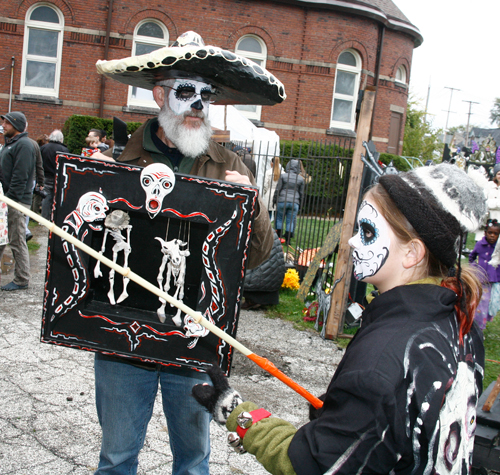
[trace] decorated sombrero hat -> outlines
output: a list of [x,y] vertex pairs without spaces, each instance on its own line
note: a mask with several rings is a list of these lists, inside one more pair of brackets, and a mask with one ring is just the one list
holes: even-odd
[[264,68],[250,60],[227,50],[212,46],[206,46],[200,35],[192,31],[184,32],[170,47],[165,47],[143,55],[108,61],[97,61],[96,66],[98,73],[126,84],[150,90],[160,81],[168,79],[187,78],[209,83],[219,90],[215,100],[215,104],[238,104],[271,105],[282,102],[286,97],[284,86],[277,78]]

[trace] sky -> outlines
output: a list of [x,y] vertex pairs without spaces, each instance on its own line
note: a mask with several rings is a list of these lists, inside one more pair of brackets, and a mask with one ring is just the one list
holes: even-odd
[[424,39],[422,45],[413,50],[413,58],[410,79],[410,93],[418,100],[423,111],[428,97],[428,117],[433,127],[441,128],[466,125],[470,106],[470,124],[486,128],[496,128],[491,123],[489,117],[495,98],[500,98],[500,71],[498,29],[499,0],[396,0],[392,0],[417,29],[419,29]]

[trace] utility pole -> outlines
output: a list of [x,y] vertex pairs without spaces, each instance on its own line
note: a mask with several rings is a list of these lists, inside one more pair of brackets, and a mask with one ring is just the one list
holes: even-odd
[[424,122],[426,125],[427,121],[427,117],[429,100],[430,95],[431,83],[429,79],[429,82],[427,94],[425,109],[424,118]]
[[448,124],[449,116],[451,108],[452,97],[453,95],[453,91],[460,91],[460,90],[455,88],[449,87],[444,87],[451,90],[450,99],[447,117],[445,129],[445,143],[446,141],[446,135],[448,131]]
[[468,102],[469,104],[469,111],[467,115],[468,115],[466,131],[466,145],[468,148],[469,144],[469,129],[470,119],[471,113],[472,115],[471,108],[472,104],[479,104],[478,102],[468,101],[463,100],[462,102]]

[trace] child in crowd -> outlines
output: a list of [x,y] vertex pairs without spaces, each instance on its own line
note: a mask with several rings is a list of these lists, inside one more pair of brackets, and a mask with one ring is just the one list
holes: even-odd
[[244,402],[216,365],[209,370],[213,385],[204,384],[193,386],[193,397],[211,412],[215,420],[238,434],[230,434],[230,445],[241,453],[247,451],[255,455],[269,472],[276,475],[306,475],[371,473],[382,474],[469,473],[472,462],[475,426],[476,404],[482,389],[484,353],[480,332],[473,320],[481,293],[481,284],[471,268],[462,268],[457,251],[465,233],[474,231],[482,221],[487,209],[483,190],[465,173],[454,165],[442,164],[436,166],[422,167],[403,174],[381,176],[378,184],[368,191],[360,207],[357,220],[358,232],[349,242],[353,250],[355,278],[377,286],[379,293],[362,312],[362,325],[348,346],[324,397],[324,404],[303,427],[297,429],[290,423],[274,417],[251,402]]
[[474,249],[469,256],[469,262],[474,263],[477,257],[477,265],[484,270],[483,280],[483,293],[474,318],[481,329],[484,330],[488,321],[491,321],[500,309],[500,266],[495,268],[489,262],[491,258],[500,234],[500,223],[495,219],[488,219],[484,237],[476,243]]
[[91,157],[94,153],[99,152],[100,152],[99,148],[97,147],[99,143],[99,138],[97,137],[91,136],[87,136],[85,140],[87,145],[87,147],[86,148],[82,148],[82,151],[81,156],[86,157]]

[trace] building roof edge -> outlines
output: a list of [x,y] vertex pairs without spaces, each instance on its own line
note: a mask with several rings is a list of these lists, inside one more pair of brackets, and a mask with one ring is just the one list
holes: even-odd
[[384,11],[379,7],[373,4],[368,0],[278,0],[279,2],[300,5],[306,4],[312,7],[323,8],[353,13],[370,18],[380,22],[389,29],[402,32],[410,35],[413,39],[415,48],[419,46],[423,43],[423,37],[418,28],[407,20],[406,17],[398,18]]

